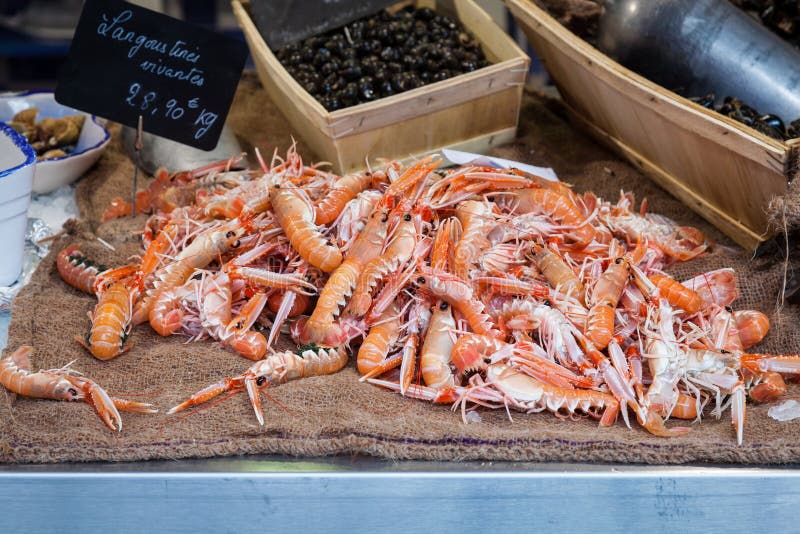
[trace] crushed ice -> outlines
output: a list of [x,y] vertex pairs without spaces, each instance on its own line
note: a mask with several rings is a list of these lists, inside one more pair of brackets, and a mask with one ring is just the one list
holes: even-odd
[[780,404],[774,405],[768,409],[768,415],[774,419],[780,421],[789,421],[800,417],[800,402],[793,400],[788,400]]

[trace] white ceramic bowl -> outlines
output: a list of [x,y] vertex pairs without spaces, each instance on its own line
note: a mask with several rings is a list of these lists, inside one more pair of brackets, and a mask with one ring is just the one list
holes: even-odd
[[87,115],[74,151],[66,156],[37,162],[35,166],[35,173],[32,191],[39,194],[50,192],[61,186],[72,182],[81,176],[95,163],[110,140],[110,134],[94,115],[90,115],[60,104],[55,101],[53,92],[25,92],[21,93],[0,94],[0,121],[7,122],[18,112],[32,107],[40,108],[37,120],[47,117],[59,118],[67,115],[78,114]]
[[27,213],[30,200],[36,154],[24,137],[5,124],[0,124],[0,241],[3,245],[0,254],[0,286],[10,286],[18,277],[21,270],[25,236],[27,225]]

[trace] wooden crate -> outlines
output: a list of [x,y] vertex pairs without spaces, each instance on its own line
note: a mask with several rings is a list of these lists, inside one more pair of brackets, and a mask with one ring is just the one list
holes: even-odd
[[330,113],[296,82],[271,51],[261,36],[248,13],[246,1],[232,0],[233,9],[247,40],[260,79],[266,90],[297,132],[321,158],[332,163],[335,170],[342,173],[364,167],[367,160],[374,161],[380,158],[405,159],[430,153],[447,146],[466,150],[485,151],[494,146],[511,141],[515,138],[523,88],[528,69],[529,59],[508,35],[495,24],[490,17],[471,0],[417,1],[416,5],[432,8],[439,12],[458,19],[470,33],[480,41],[485,54],[492,65],[478,70],[396,95]]
[[772,196],[785,194],[789,183],[798,172],[797,165],[800,160],[800,139],[784,143],[770,138],[733,120],[702,107],[626,69],[565,28],[530,0],[504,0],[550,74],[567,106],[571,118],[588,132],[628,159],[631,163],[745,248],[753,249],[768,236],[766,208]]

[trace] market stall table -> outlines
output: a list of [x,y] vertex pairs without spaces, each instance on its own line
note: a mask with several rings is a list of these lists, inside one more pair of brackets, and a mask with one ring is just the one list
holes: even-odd
[[[155,510],[185,499],[196,499],[208,508],[190,518],[175,516],[169,520],[184,520],[181,526],[206,525],[216,509],[241,519],[264,513],[275,519],[293,509],[286,503],[301,496],[318,504],[320,525],[330,525],[330,511],[364,526],[402,525],[408,522],[403,513],[412,510],[429,518],[428,526],[444,525],[454,518],[480,510],[480,502],[515,500],[520,516],[491,518],[495,526],[515,528],[536,522],[613,527],[622,515],[644,526],[651,522],[684,517],[688,503],[701,501],[706,513],[692,516],[693,526],[713,526],[741,515],[743,526],[751,506],[773,505],[772,520],[788,519],[795,470],[709,467],[647,467],[580,464],[390,462],[361,457],[306,460],[246,458],[100,464],[0,465],[1,490],[21,508],[11,516],[23,527],[33,506],[78,513],[63,497],[67,486],[73,494],[114,500],[113,513],[100,501],[84,512],[100,521],[112,513],[121,518],[143,505]],[[497,150],[497,155],[554,167],[563,180],[607,195],[618,187],[636,188],[637,198],[650,197],[652,210],[680,217],[681,223],[699,226],[725,247],[725,238],[691,214],[681,212],[680,205],[627,166],[570,128],[552,109],[554,104],[529,95],[525,101],[519,142]],[[230,116],[237,132],[267,153],[276,145],[285,150],[290,135],[277,111],[262,99],[263,94],[252,76],[245,77]],[[796,461],[796,449],[778,442],[762,450],[738,449],[728,422],[705,421],[693,429],[698,434],[715,430],[717,450],[708,451],[704,458],[755,463]],[[124,171],[101,175],[115,165],[130,165],[119,152],[111,153],[77,189],[82,216],[96,222],[114,190],[128,177]],[[744,284],[755,286],[742,292],[749,306],[773,310],[775,295],[768,292],[781,275],[780,261],[759,259]],[[675,453],[673,461],[691,461],[696,447],[685,457],[674,448],[659,450],[655,446],[640,453],[639,462],[667,463],[666,455]],[[794,334],[785,328],[776,328],[767,339],[767,351],[793,342]],[[64,455],[86,460],[98,457],[78,443],[43,460]],[[765,407],[754,408],[770,432],[793,432],[794,423],[779,424],[766,419]],[[496,459],[519,457],[519,448],[506,451],[499,445],[480,453]],[[700,270],[732,263],[740,251],[714,256],[711,265],[689,267]],[[96,425],[89,411],[76,416],[64,411],[66,424]],[[570,458],[580,459],[580,444],[562,443]],[[605,443],[598,443],[584,459],[604,458]],[[41,401],[45,412],[79,407]],[[174,449],[174,457],[193,455],[191,442]],[[390,449],[378,450],[379,454],[395,451],[395,457],[402,457],[402,441]],[[779,316],[788,323],[797,318],[794,309],[787,309]],[[17,461],[30,461],[37,449],[28,447]],[[245,407],[237,410],[237,424],[252,416]],[[766,478],[776,481],[768,492],[761,485]],[[560,458],[552,444],[547,450],[551,460]],[[367,513],[366,497],[380,510]],[[243,367],[232,354],[228,367]],[[14,451],[3,450],[13,462]],[[641,429],[628,430],[641,438]],[[583,502],[577,508],[565,501]],[[221,454],[207,448],[203,454]],[[309,154],[300,142],[300,153]],[[62,500],[47,498],[58,493]],[[637,495],[639,506],[630,502]],[[132,359],[135,352],[119,360]],[[374,390],[384,398],[390,394]],[[288,517],[281,524],[292,525]],[[407,403],[391,396],[400,405]],[[458,415],[450,414],[459,425]]]

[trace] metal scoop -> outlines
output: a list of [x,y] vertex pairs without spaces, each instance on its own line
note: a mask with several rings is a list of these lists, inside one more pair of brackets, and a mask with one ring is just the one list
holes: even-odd
[[714,92],[720,101],[727,95],[735,96],[764,113],[775,113],[790,120],[800,116],[800,52],[726,0],[603,0],[605,11],[600,21],[598,48],[628,68],[665,87],[687,97],[701,96]]

